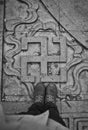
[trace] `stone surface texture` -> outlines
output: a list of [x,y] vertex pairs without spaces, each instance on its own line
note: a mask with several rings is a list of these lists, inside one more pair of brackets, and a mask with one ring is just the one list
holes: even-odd
[[46,87],[49,82],[55,83],[57,87],[58,91],[57,103],[58,109],[61,115],[65,121],[68,127],[72,130],[88,130],[88,1],[86,0],[4,0],[0,0],[0,88],[0,99],[3,105],[5,113],[12,114],[23,111],[26,111],[31,104],[33,100],[33,93],[34,87],[38,82],[42,81]]
[[[3,47],[2,48],[3,44],[2,46],[3,36],[3,25],[4,11],[4,2],[1,0],[0,1],[0,85],[1,87],[2,76],[1,78],[2,72],[2,49]],[[0,101],[1,99],[1,88],[0,90]]]

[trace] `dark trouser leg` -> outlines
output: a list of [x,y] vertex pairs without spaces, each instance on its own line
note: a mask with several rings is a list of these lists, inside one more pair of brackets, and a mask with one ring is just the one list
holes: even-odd
[[66,125],[62,118],[60,117],[59,112],[56,105],[52,103],[50,103],[50,102],[46,104],[45,107],[46,110],[49,110],[49,118],[50,118],[58,122],[64,126],[66,127]]
[[29,109],[27,113],[31,115],[38,115],[44,112],[44,106],[40,103],[34,103]]
[[34,115],[38,115],[44,112],[44,106],[40,103],[36,103],[32,104],[30,108],[29,108],[27,112],[22,112],[18,114],[25,114]]

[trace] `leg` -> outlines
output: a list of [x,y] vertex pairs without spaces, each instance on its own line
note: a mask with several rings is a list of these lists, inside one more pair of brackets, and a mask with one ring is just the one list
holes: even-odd
[[45,88],[43,84],[42,83],[38,83],[34,88],[34,102],[30,108],[29,108],[27,112],[22,112],[18,114],[25,114],[36,115],[40,114],[44,112],[44,100],[45,92]]
[[35,104],[32,104],[30,108],[29,108],[27,112],[22,112],[18,114],[22,115],[36,115],[41,114],[41,110],[39,109],[39,105]]
[[49,118],[50,118],[56,121],[57,122],[58,122],[64,126],[66,127],[66,125],[62,118],[61,118],[58,110],[56,105],[52,103],[48,103],[45,105],[45,109],[48,110],[49,110]]
[[44,112],[44,105],[40,103],[33,103],[35,104],[31,104],[33,105],[28,109],[27,114],[32,115],[38,115]]
[[46,94],[45,103],[45,109],[48,110],[49,110],[49,117],[54,120],[60,123],[64,126],[66,126],[62,118],[60,117],[59,112],[56,105],[57,89],[57,88],[55,84],[51,83],[47,86],[46,90]]

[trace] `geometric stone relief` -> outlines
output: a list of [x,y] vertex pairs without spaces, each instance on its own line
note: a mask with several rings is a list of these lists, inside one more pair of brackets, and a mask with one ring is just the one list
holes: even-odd
[[[52,39],[48,39],[48,37],[30,37],[28,38],[22,38],[22,51],[26,51],[28,50],[27,47],[28,42],[32,44],[35,43],[33,44],[39,43],[41,44],[40,49],[41,51],[39,55],[38,56],[36,55],[33,56],[29,55],[25,55],[21,56],[21,75],[22,73],[21,78],[22,78],[21,81],[28,82],[37,82],[34,80],[37,80],[38,82],[41,81],[42,82],[66,82],[66,70],[64,68],[60,68],[59,70],[59,64],[61,63],[65,63],[66,61],[66,40],[67,39],[63,38],[59,40],[59,37],[52,37]],[[49,43],[47,42],[53,42],[53,47],[55,43],[56,45],[57,43],[57,49],[58,47],[57,53],[56,55],[46,54],[48,53],[48,49]],[[31,73],[32,73],[32,69],[33,63],[36,64],[34,63],[39,63],[40,65],[40,72],[41,70],[40,74],[35,75],[34,73],[34,76],[30,76]],[[52,67],[54,63],[56,63],[57,61],[57,69],[56,73],[54,72],[53,71],[51,67]],[[29,64],[30,67],[28,67],[28,62]],[[57,54],[60,53],[59,55]],[[39,80],[38,80],[36,79],[40,79]],[[27,74],[28,72],[29,74]],[[30,75],[28,76],[26,75]],[[53,74],[54,73],[56,74]]]
[[[18,20],[16,16],[12,20],[8,14],[7,17],[5,24],[6,25],[5,36],[4,51],[3,64],[3,85],[2,100],[12,101],[17,100],[23,101],[24,100],[30,100],[29,95],[31,98],[33,88],[33,84],[35,84],[40,81],[44,82],[45,83],[51,82],[55,82],[58,88],[58,94],[60,99],[63,100],[79,100],[88,99],[88,97],[85,89],[87,89],[86,83],[88,82],[86,80],[85,88],[82,87],[81,79],[82,75],[85,71],[85,76],[86,76],[88,68],[87,54],[88,54],[87,50],[77,43],[72,37],[67,34],[67,32],[64,33],[60,32],[59,27],[55,21],[49,16],[49,20],[47,22],[42,20],[40,13],[41,8],[38,7],[38,4],[34,4],[26,1],[24,4],[20,2],[16,1],[18,5],[18,9],[15,14],[15,15],[20,16]],[[7,12],[9,11],[8,6],[11,2],[6,1],[7,7]],[[21,8],[21,11],[19,11],[19,8]],[[22,16],[22,12],[23,10],[23,14]],[[21,99],[19,98],[22,97]]]
[[[87,130],[88,128],[88,113],[84,114],[86,113],[79,114],[75,113],[73,114],[66,114],[62,115],[63,118],[69,129],[70,128],[72,130]],[[69,116],[68,117],[68,115],[69,115]]]
[[81,130],[88,130],[88,118],[80,119],[81,118],[73,120],[75,121],[74,124],[75,128],[74,126],[74,130],[78,130],[76,129]]
[[[56,22],[54,18],[50,15],[42,5],[40,1],[30,0],[15,0],[11,1],[5,0],[4,36],[2,45],[4,46],[3,51],[2,62],[3,60],[2,67],[3,67],[2,74],[1,94],[1,98],[2,102],[6,103],[11,102],[17,102],[18,104],[26,102],[32,102],[33,96],[33,88],[37,82],[41,81],[46,85],[50,82],[54,82],[56,85],[58,90],[57,103],[58,108],[66,123],[68,127],[74,130],[84,130],[88,129],[88,126],[86,122],[88,122],[88,118],[82,115],[82,113],[87,114],[88,110],[87,111],[88,101],[88,49],[81,44],[73,37],[61,26]],[[74,112],[75,114],[80,112],[80,115],[74,117]],[[13,113],[15,113],[17,109],[14,108]],[[71,114],[73,117],[70,119]],[[22,112],[22,108],[20,106],[21,110]]]
[[[5,82],[2,83],[3,87],[4,93],[2,94],[4,98],[1,99],[5,100],[6,97],[6,100],[11,101],[20,99],[19,98],[20,92],[21,90],[21,97],[22,95],[27,98],[29,98],[27,94],[31,92],[30,88],[33,87],[31,83],[32,82],[33,83],[37,82],[41,80],[43,82],[66,82],[66,71],[64,67],[60,67],[60,63],[65,63],[66,61],[66,38],[62,36],[59,36],[58,26],[54,22],[50,21],[45,23],[39,20],[37,20],[38,16],[37,11],[37,5],[35,9],[31,7],[28,11],[33,10],[31,14],[32,18],[31,19],[27,18],[26,19],[27,20],[20,22],[19,20],[19,23],[13,19],[9,20],[5,23],[6,25],[6,29],[9,31],[6,31],[6,35],[5,40],[6,44],[4,46],[4,59],[3,66],[4,70],[3,74],[3,78],[5,78]],[[24,86],[28,89],[24,91]],[[15,84],[17,84],[17,88],[16,89]],[[11,97],[15,97],[13,98],[11,100]],[[41,73],[38,72],[41,70]],[[23,19],[25,19],[24,17],[23,17],[22,15]],[[10,32],[13,31],[13,33]],[[34,21],[36,20],[37,22]],[[42,56],[37,56],[40,55]],[[24,97],[23,98],[24,101]]]
[[79,130],[88,130],[88,122],[85,118],[84,122],[82,121],[78,122],[77,128],[79,128]]

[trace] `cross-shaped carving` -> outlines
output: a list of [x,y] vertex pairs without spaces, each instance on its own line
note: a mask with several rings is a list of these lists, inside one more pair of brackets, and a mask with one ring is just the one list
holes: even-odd
[[35,82],[35,80],[37,77],[31,75],[27,75],[27,63],[39,63],[41,64],[41,68],[40,81],[45,82],[66,82],[66,71],[65,69],[61,67],[60,70],[60,75],[48,75],[47,72],[47,64],[50,63],[56,63],[56,62],[61,64],[62,63],[66,63],[67,56],[66,55],[66,38],[64,37],[58,38],[60,37],[52,37],[52,41],[54,45],[55,43],[60,45],[60,54],[58,55],[48,55],[48,37],[23,37],[22,40],[22,49],[23,51],[27,51],[28,45],[28,44],[32,43],[34,44],[38,43],[41,44],[41,55],[37,56],[37,55],[34,56],[26,55],[21,56],[21,80],[25,82]]

